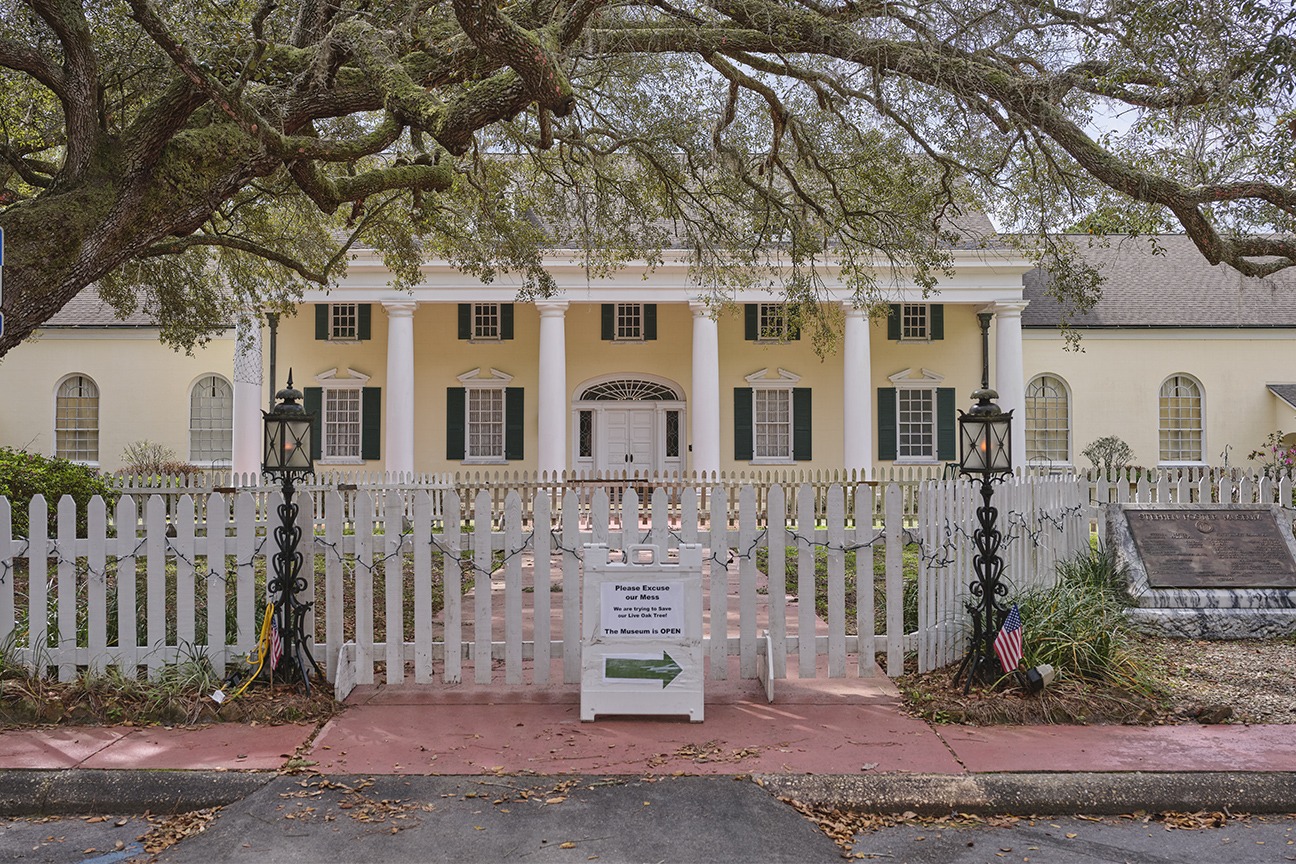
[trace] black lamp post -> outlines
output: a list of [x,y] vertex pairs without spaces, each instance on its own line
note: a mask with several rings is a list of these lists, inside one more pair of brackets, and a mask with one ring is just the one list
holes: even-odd
[[273,531],[278,550],[272,559],[274,577],[266,587],[275,605],[274,615],[282,646],[282,654],[272,671],[285,670],[288,675],[298,674],[308,694],[311,686],[307,661],[317,674],[324,676],[308,648],[309,634],[304,632],[305,615],[314,603],[298,601],[296,594],[307,588],[307,580],[300,575],[303,559],[298,547],[302,530],[295,524],[299,509],[294,499],[294,480],[312,474],[311,439],[315,415],[308,414],[299,402],[303,393],[293,388],[291,369],[286,387],[276,394],[277,403],[270,412],[263,412],[265,432],[262,474],[269,480],[279,479],[282,487],[282,502],[278,508],[280,523]]
[[998,553],[1002,537],[996,526],[998,511],[991,504],[994,482],[1004,479],[1012,471],[1011,434],[1012,411],[1003,412],[994,401],[999,395],[988,386],[988,341],[989,313],[980,313],[983,347],[983,375],[981,388],[972,395],[976,402],[968,412],[961,412],[958,421],[960,433],[960,475],[979,480],[982,503],[977,509],[978,526],[973,536],[976,553],[973,564],[977,579],[969,586],[974,599],[965,604],[974,621],[971,645],[954,678],[956,686],[963,679],[965,693],[975,678],[989,684],[1003,675],[993,647],[996,635],[1008,611],[998,602],[1007,592],[1007,586],[1001,582],[1003,563]]

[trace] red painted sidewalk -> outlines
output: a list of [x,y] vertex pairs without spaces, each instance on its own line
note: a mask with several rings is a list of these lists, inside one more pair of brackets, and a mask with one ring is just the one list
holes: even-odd
[[759,682],[749,680],[707,681],[705,723],[695,724],[673,719],[602,718],[590,724],[579,721],[579,688],[574,685],[481,688],[471,684],[360,688],[340,714],[319,728],[302,725],[262,726],[223,724],[195,728],[67,727],[0,731],[0,769],[168,769],[258,771],[279,769],[297,752],[316,763],[313,769],[326,774],[735,774],[840,774],[907,773],[956,775],[1011,772],[1139,772],[1296,771],[1296,727],[1223,725],[986,727],[932,726],[903,713],[895,686],[879,673],[878,677],[776,682],[776,702],[768,703]]

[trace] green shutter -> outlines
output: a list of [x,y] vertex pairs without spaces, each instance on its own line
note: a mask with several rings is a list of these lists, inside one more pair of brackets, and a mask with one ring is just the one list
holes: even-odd
[[932,340],[943,340],[944,336],[944,309],[943,304],[931,304],[930,309],[930,334]]
[[322,451],[323,424],[322,407],[322,387],[304,387],[303,392],[303,407],[308,414],[313,414],[315,418],[312,430],[311,443],[311,459],[320,459]]
[[749,303],[744,305],[745,321],[745,341],[757,341],[759,338],[759,304]]
[[734,458],[738,461],[750,461],[753,457],[752,404],[752,391],[750,387],[740,387],[734,389]]
[[899,341],[902,335],[901,306],[898,304],[890,304],[888,309],[887,328],[887,339],[893,341]]
[[810,388],[794,388],[792,393],[793,447],[793,459],[797,461],[809,461],[812,457],[812,405]]
[[956,390],[952,388],[937,388],[936,398],[937,452],[937,458],[942,461],[951,461],[957,459],[956,424]]
[[472,336],[472,304],[466,303],[460,303],[458,306],[458,339],[463,340],[470,340]]
[[465,438],[466,390],[462,387],[447,388],[446,419],[446,460],[458,461],[465,459]]
[[505,459],[512,461],[524,459],[524,433],[525,429],[524,402],[524,388],[516,387],[508,387],[505,392]]
[[657,340],[657,304],[644,304],[642,308],[643,314],[643,326],[644,330],[643,337],[646,341]]
[[357,336],[358,340],[371,340],[371,321],[372,315],[371,308],[371,304],[357,304]]
[[381,387],[365,387],[362,391],[361,420],[361,458],[367,460],[376,460],[381,458]]
[[897,430],[896,426],[897,398],[897,391],[895,387],[878,388],[877,435],[879,461],[895,460],[897,456]]
[[315,304],[315,340],[328,340],[329,336],[329,312],[330,308],[329,304]]
[[514,339],[514,304],[510,303],[504,303],[500,305],[500,336],[501,340],[510,340]]
[[615,304],[608,304],[606,303],[601,305],[601,338],[605,341],[612,341],[615,337]]

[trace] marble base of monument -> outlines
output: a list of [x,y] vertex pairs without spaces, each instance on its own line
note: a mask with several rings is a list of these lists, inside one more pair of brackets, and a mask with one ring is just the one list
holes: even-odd
[[1296,543],[1289,514],[1276,505],[1110,504],[1107,509],[1108,542],[1116,553],[1118,564],[1128,567],[1128,590],[1134,605],[1127,615],[1138,630],[1159,635],[1199,639],[1268,638],[1296,633]]

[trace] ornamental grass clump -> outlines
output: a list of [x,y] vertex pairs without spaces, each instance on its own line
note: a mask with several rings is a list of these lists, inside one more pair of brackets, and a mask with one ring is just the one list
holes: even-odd
[[1057,583],[1052,587],[1029,591],[1017,599],[1024,623],[1026,666],[1052,664],[1060,681],[1075,680],[1113,685],[1128,690],[1149,693],[1154,692],[1153,676],[1133,647],[1133,636],[1124,614],[1129,602],[1125,587],[1126,569],[1118,565],[1112,550],[1097,549],[1062,562],[1057,567]]

